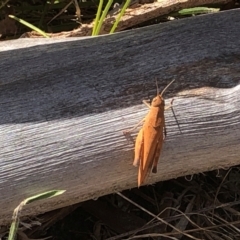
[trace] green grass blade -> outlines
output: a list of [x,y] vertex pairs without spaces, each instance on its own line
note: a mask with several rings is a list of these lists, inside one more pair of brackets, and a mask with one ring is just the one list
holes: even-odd
[[98,7],[96,18],[94,22],[93,31],[92,32],[92,36],[96,35],[95,32],[96,34],[96,30],[99,23],[99,19],[102,12],[103,0],[100,0]]
[[220,11],[220,9],[219,8],[215,8],[201,7],[197,7],[193,8],[183,9],[178,12],[179,14],[184,16],[185,15],[194,15],[199,14],[212,13]]
[[30,197],[26,199],[25,198],[26,204],[28,204],[35,201],[49,198],[57,196],[62,194],[66,191],[64,190],[53,190],[43,193]]
[[124,15],[125,11],[129,5],[129,4],[131,0],[127,0],[124,5],[119,14],[113,26],[110,31],[110,33],[114,33],[114,32],[117,27],[120,20],[123,15]]
[[16,236],[17,231],[19,223],[19,218],[14,219],[14,217],[10,228],[8,239],[9,240],[14,240]]
[[28,27],[33,30],[37,32],[43,36],[47,38],[49,38],[49,37],[45,32],[31,24],[22,19],[19,18],[13,15],[8,15],[9,17]]
[[98,35],[102,26],[104,20],[113,2],[113,0],[108,0],[108,2],[102,14],[98,24],[95,32],[94,35]]
[[15,239],[18,228],[19,222],[19,216],[22,210],[23,206],[32,202],[43,199],[54,197],[64,193],[66,191],[64,190],[52,190],[47,192],[39,194],[38,194],[34,196],[27,198],[20,203],[15,209],[13,213],[12,220],[12,222],[9,233],[8,240],[13,240]]

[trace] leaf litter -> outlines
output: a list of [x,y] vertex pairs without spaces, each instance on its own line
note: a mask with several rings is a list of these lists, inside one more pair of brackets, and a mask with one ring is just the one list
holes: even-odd
[[[115,193],[101,197],[96,200],[91,200],[67,207],[43,214],[24,221],[20,226],[18,236],[19,239],[30,239],[42,239],[52,237],[48,239],[68,240],[83,239],[106,240],[129,239],[156,239],[165,240],[169,239],[220,240],[235,240],[240,239],[240,167],[233,167],[226,170],[222,169],[200,174],[194,175],[189,178],[183,177],[167,181],[161,182],[151,185]],[[5,234],[0,231],[2,237]]]

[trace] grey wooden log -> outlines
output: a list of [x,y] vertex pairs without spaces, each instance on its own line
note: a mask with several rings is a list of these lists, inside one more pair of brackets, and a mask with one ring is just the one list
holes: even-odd
[[181,134],[171,111],[166,111],[166,121],[168,133],[159,162],[158,173],[149,177],[149,183],[224,167],[229,167],[240,163],[240,84],[240,10],[234,10],[169,22],[148,27],[111,35],[91,38],[55,39],[22,39],[0,43],[0,84],[0,123],[0,224],[8,223],[13,210],[24,198],[53,189],[66,189],[66,194],[30,205],[23,212],[23,216],[37,214],[125,189],[137,187],[137,169],[132,166],[134,141],[137,130],[132,135],[132,139],[126,138],[121,132],[133,126],[147,114],[148,110],[141,100],[155,96],[156,90],[154,77],[158,77],[161,89],[175,77],[175,82],[165,94],[167,104],[170,98],[174,97],[174,111],[181,128]]

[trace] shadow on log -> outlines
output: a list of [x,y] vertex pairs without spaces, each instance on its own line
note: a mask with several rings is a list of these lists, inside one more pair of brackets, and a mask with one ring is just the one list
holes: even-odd
[[[0,43],[1,73],[0,98],[1,109],[0,114],[0,157],[0,203],[1,207],[0,224],[7,224],[11,219],[12,211],[24,198],[53,189],[66,189],[66,193],[58,197],[30,205],[23,211],[23,215],[33,215],[125,189],[137,187],[137,169],[132,166],[134,142],[126,138],[121,132],[135,125],[149,111],[141,101],[155,96],[156,90],[154,78],[158,77],[160,86],[165,87],[173,78],[177,79],[165,95],[166,103],[174,96],[174,110],[181,129],[181,134],[171,111],[166,111],[166,120],[168,135],[164,144],[158,167],[158,173],[149,177],[148,184],[181,176],[239,164],[240,144],[240,83],[240,10],[234,10],[171,22],[111,35],[92,38],[50,39],[22,39]],[[136,132],[132,136],[134,140]]]

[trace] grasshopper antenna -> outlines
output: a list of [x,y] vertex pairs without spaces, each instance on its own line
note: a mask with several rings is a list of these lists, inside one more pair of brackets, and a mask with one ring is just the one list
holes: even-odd
[[157,78],[155,79],[156,81],[156,85],[157,91],[157,95],[159,95],[159,90],[158,85]]
[[161,93],[161,96],[163,96],[163,94],[167,89],[175,80],[174,78],[163,90]]

